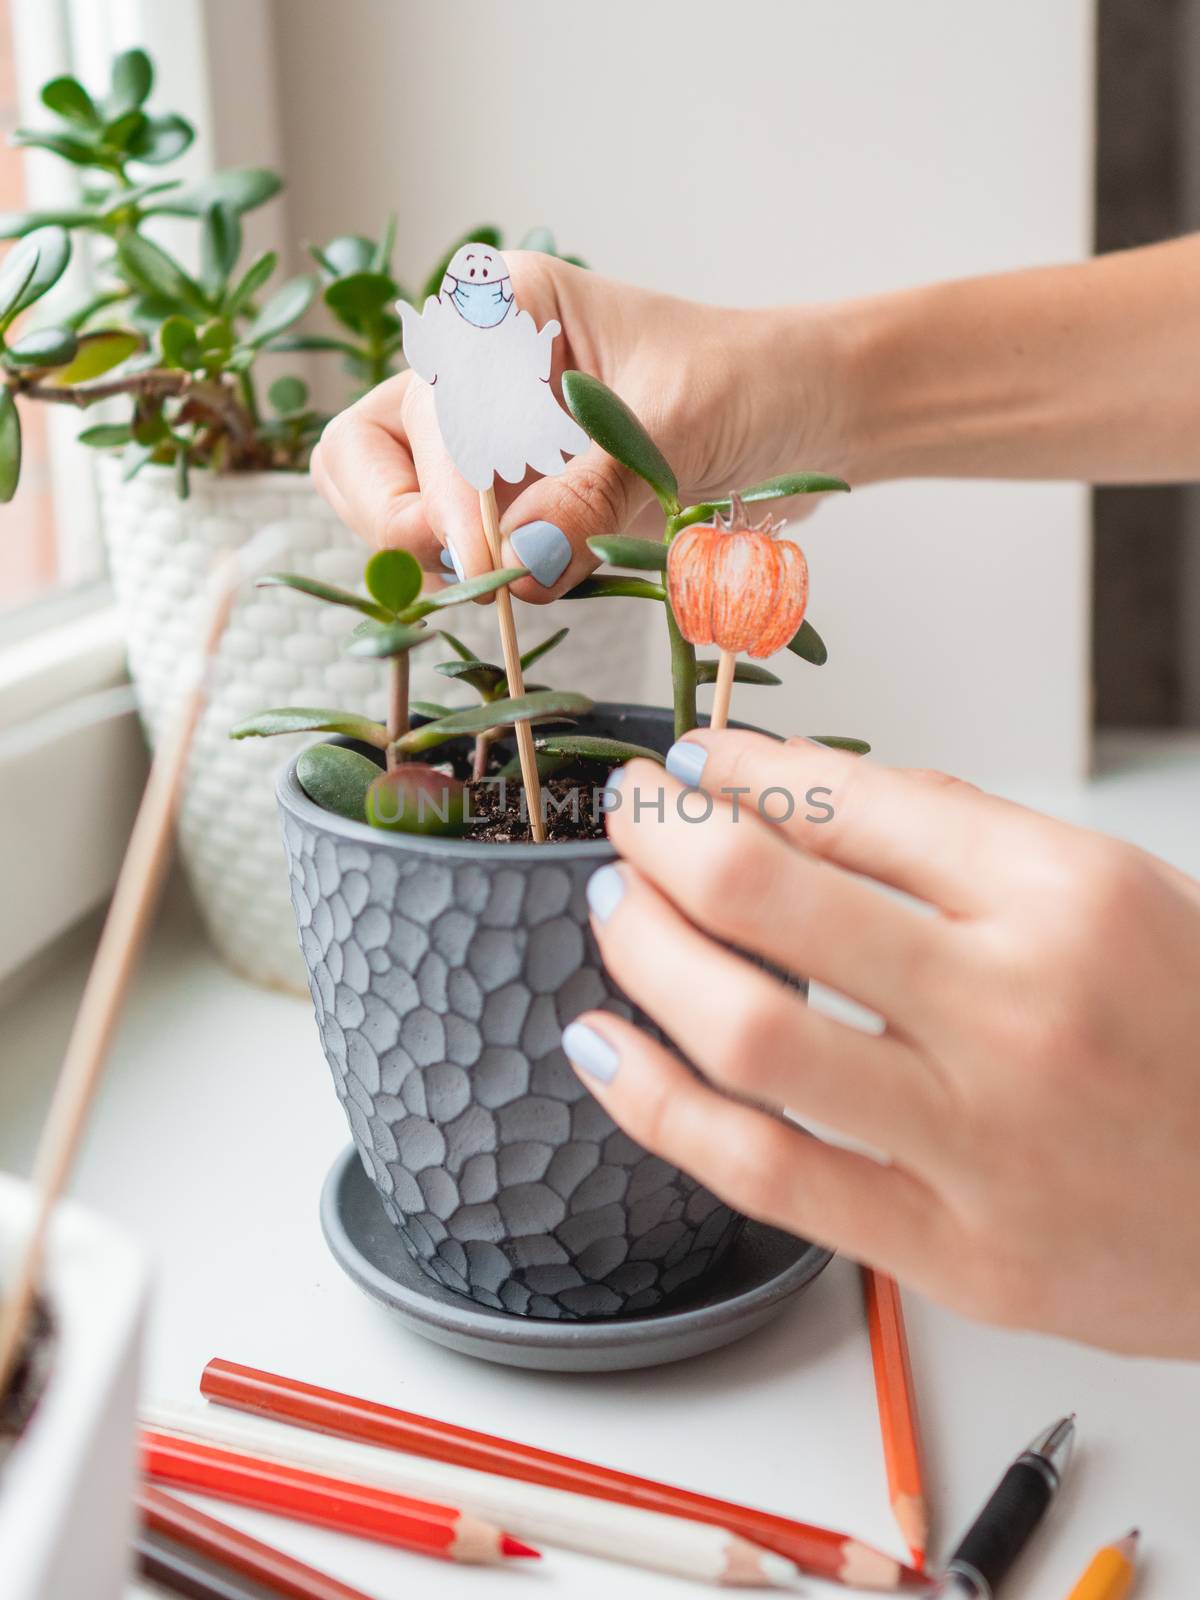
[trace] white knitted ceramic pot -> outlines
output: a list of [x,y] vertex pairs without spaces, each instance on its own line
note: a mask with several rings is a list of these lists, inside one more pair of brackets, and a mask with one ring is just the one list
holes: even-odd
[[[287,704],[339,708],[383,716],[383,666],[346,657],[342,649],[354,622],[353,614],[282,588],[258,589],[247,583],[234,606],[216,661],[208,704],[197,733],[179,817],[179,849],[202,916],[219,955],[243,975],[267,985],[308,992],[297,942],[274,794],[274,774],[309,738],[231,741],[228,729],[256,711]],[[144,468],[131,483],[122,483],[116,461],[104,461],[101,474],[103,520],[113,584],[124,618],[130,669],[150,744],[176,710],[181,667],[195,652],[204,582],[220,552],[240,548],[266,527],[275,530],[270,567],[360,589],[365,547],[337,519],[303,474],[269,473],[218,476],[195,471],[188,500],[179,500],[170,468]],[[659,622],[656,607],[602,599],[519,608],[519,626],[525,647],[567,624],[572,634],[538,674],[556,687],[585,689],[594,698],[642,699],[649,626]],[[453,653],[432,643],[413,654],[411,696],[452,705],[470,704],[472,696],[432,670]],[[486,659],[499,659],[494,609],[466,604],[445,617],[446,626]]]

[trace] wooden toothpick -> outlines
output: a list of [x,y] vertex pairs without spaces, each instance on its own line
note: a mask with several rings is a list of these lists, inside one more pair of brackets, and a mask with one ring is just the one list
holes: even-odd
[[715,682],[714,697],[709,726],[714,730],[726,728],[736,665],[736,652],[722,649],[719,655],[717,676]]
[[[547,842],[542,809],[540,784],[532,729],[528,721],[518,721],[514,727],[533,836],[536,842]],[[525,693],[510,592],[506,585],[496,592],[496,604],[504,662],[510,696],[516,698]],[[502,565],[501,540],[498,508],[493,488],[479,491],[480,510],[493,566],[497,571]]]
[[20,1356],[41,1277],[52,1211],[63,1191],[79,1147],[110,1044],[169,861],[173,818],[193,735],[207,696],[207,667],[221,638],[245,564],[245,554],[228,556],[215,572],[205,615],[201,658],[181,707],[155,753],[39,1143],[33,1171],[34,1215],[9,1283],[0,1287],[0,1397],[5,1393]]

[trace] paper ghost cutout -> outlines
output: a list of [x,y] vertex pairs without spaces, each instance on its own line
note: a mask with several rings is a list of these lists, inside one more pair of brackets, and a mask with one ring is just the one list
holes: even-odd
[[558,403],[549,384],[553,341],[562,329],[553,319],[539,331],[531,314],[516,307],[507,266],[501,253],[481,243],[463,245],[450,261],[439,295],[429,297],[421,313],[404,301],[396,302],[403,329],[404,352],[410,368],[434,389],[436,414],[446,449],[464,478],[480,492],[492,488],[495,474],[511,484],[521,481],[529,467],[547,476],[562,473],[565,457],[587,449],[590,439]]

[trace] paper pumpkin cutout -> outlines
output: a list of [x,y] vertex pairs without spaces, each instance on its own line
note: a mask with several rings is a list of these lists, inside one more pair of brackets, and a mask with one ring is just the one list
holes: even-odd
[[517,308],[504,255],[485,244],[469,243],[460,248],[449,263],[440,294],[428,298],[421,313],[404,301],[396,302],[403,328],[404,352],[410,368],[434,388],[436,414],[446,449],[467,482],[481,492],[492,488],[495,475],[512,484],[521,481],[529,467],[547,476],[563,471],[565,457],[583,452],[591,441],[558,403],[550,386],[552,344],[562,327],[553,319],[539,330],[531,314]]

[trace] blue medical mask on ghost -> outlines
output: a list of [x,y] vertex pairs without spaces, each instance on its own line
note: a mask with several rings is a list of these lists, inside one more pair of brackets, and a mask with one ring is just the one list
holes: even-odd
[[463,318],[476,327],[487,328],[495,326],[503,320],[512,302],[511,284],[509,278],[480,282],[472,282],[448,277],[447,282],[452,285],[450,296]]

